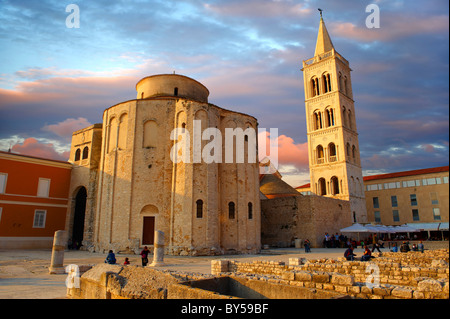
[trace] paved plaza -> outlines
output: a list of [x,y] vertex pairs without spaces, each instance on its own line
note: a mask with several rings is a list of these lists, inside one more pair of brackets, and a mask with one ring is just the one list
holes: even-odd
[[[51,257],[51,250],[1,250],[0,255],[0,299],[57,299],[66,298],[65,274],[53,275],[48,273]],[[304,249],[286,248],[263,250],[260,254],[248,255],[202,256],[198,257],[186,256],[165,256],[165,266],[157,268],[187,272],[196,272],[206,274],[211,274],[211,260],[220,259],[227,259],[243,261],[263,260],[272,261],[282,261],[288,263],[289,258],[300,257],[311,259],[328,258],[335,259],[342,257],[345,249],[335,248],[313,248],[311,253],[305,253]],[[106,254],[100,253],[91,253],[86,251],[66,250],[64,257],[64,265],[74,264],[79,265],[90,265],[104,262]],[[140,255],[116,254],[117,264],[123,264],[125,257],[129,258],[131,265],[141,265]],[[354,249],[358,256],[362,256],[362,248]],[[149,260],[152,260],[153,256],[149,256]]]

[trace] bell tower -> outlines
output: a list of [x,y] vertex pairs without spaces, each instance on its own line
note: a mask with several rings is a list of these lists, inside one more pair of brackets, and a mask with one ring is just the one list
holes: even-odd
[[305,99],[311,191],[315,194],[350,201],[352,222],[367,222],[367,216],[357,130],[355,118],[355,110],[353,97],[349,62],[335,50],[325,25],[321,11],[321,16],[314,57],[304,61],[302,70],[304,79]]

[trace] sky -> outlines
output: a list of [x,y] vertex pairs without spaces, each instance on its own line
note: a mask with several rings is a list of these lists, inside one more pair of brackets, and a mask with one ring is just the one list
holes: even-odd
[[[323,9],[323,17],[335,49],[350,62],[356,118],[363,176],[449,165],[449,5],[447,0],[328,0],[190,0],[180,1],[162,0],[82,1],[42,0],[38,1],[0,0],[0,150],[61,160],[68,160],[72,132],[101,121],[104,109],[121,102],[136,98],[135,84],[142,78],[149,75],[174,72],[194,78],[204,84],[210,91],[209,102],[224,108],[257,117],[260,128],[278,128],[278,168],[284,180],[295,187],[309,182],[308,156],[302,66],[302,61],[313,57],[320,18],[318,8]],[[366,6],[374,3],[379,7],[380,28],[368,28],[365,21],[373,11],[366,12]],[[79,7],[79,28],[68,28],[65,20],[74,12],[65,9],[71,3]]]

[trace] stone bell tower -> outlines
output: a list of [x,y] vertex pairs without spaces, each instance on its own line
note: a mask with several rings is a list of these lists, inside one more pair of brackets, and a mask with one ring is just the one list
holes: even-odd
[[353,97],[349,62],[335,50],[321,14],[320,22],[314,57],[303,62],[303,68],[308,144],[311,192],[318,195],[336,198],[350,201],[352,222],[367,222],[367,217],[357,129],[355,118],[355,110]]

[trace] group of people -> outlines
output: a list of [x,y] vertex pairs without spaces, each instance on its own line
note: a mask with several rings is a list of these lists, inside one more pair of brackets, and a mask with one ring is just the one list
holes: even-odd
[[[416,245],[415,242],[412,246],[412,248],[409,247],[409,243],[405,241],[403,241],[400,247],[400,252],[417,251],[424,252],[424,246],[422,241],[418,242],[420,243]],[[393,243],[393,245],[391,251],[392,252],[398,252],[399,250],[396,243]]]
[[348,239],[347,236],[342,235],[341,233],[339,236],[337,232],[335,235],[331,234],[331,235],[326,232],[323,241],[323,247],[326,248],[344,248],[347,243]]
[[[150,252],[150,251],[146,245],[142,251],[141,250],[140,256],[141,254],[142,266],[144,266],[145,267],[148,263],[148,256]],[[105,263],[112,264],[116,264],[117,262],[115,255],[113,251],[114,250],[109,250],[109,252],[105,260]],[[124,263],[124,265],[129,265],[130,263],[129,259],[130,258],[126,257]]]
[[[365,245],[363,254],[360,260],[363,261],[368,261],[373,258],[376,258],[371,254],[372,252],[367,245]],[[350,245],[344,253],[344,258],[345,256],[346,260],[352,261],[355,260],[356,254],[354,254],[353,250],[354,250],[352,245]]]

